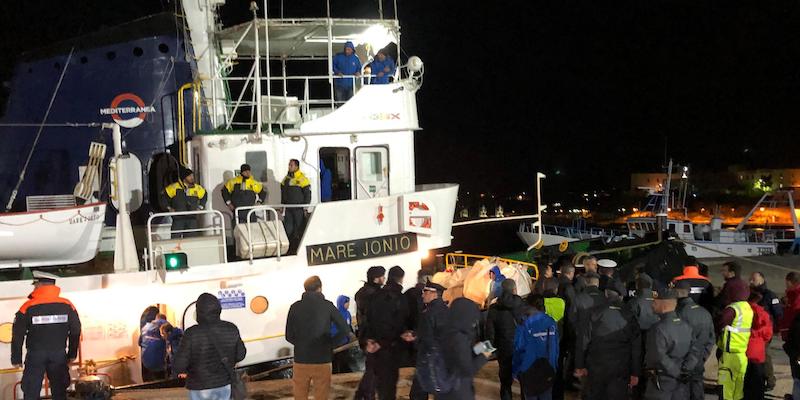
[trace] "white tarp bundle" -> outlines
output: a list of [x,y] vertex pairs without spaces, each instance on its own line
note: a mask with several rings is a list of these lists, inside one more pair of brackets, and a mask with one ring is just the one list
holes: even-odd
[[533,284],[526,268],[518,264],[510,264],[492,259],[485,259],[477,262],[471,266],[451,272],[441,272],[434,275],[432,281],[443,286],[448,289],[445,293],[444,298],[450,301],[458,297],[466,297],[480,305],[484,305],[489,295],[490,285],[489,271],[495,264],[499,267],[502,274],[508,279],[513,279],[517,286],[517,294],[524,297],[531,293]]

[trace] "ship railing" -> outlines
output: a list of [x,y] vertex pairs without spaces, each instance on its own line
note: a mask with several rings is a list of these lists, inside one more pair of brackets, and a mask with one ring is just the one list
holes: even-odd
[[445,262],[446,271],[455,271],[456,269],[460,269],[470,267],[479,261],[487,259],[492,260],[492,262],[502,262],[511,265],[518,265],[527,268],[533,280],[538,280],[539,274],[538,266],[534,263],[505,258],[471,254],[459,253],[447,253],[445,257],[446,261]]
[[[267,205],[258,205],[254,206],[238,207],[234,209],[234,226],[239,223],[239,216],[241,212],[246,211],[246,216],[244,220],[246,224],[248,243],[248,254],[251,265],[254,258],[254,246],[263,245],[267,246],[273,244],[277,247],[275,254],[277,261],[280,261],[281,255],[281,234],[283,227],[279,222],[278,212],[273,206]],[[274,240],[253,241],[252,227],[249,222],[253,221],[256,213],[260,214],[264,221],[272,221],[275,236]],[[273,217],[270,220],[269,216]]]
[[[249,99],[245,99],[245,95],[254,80],[253,76],[241,77],[220,77],[225,84],[233,82],[245,82],[236,100],[228,101],[228,119],[225,126],[227,130],[233,127],[245,127],[252,128],[257,125],[257,121],[253,119],[256,114],[254,110],[258,107],[262,107],[264,116],[263,123],[285,124],[293,124],[307,121],[312,118],[312,109],[322,109],[327,108],[332,111],[347,102],[335,98],[335,81],[339,79],[350,79],[354,95],[363,87],[369,84],[377,75],[362,74],[335,76],[324,75],[261,77],[259,81],[266,84],[278,86],[267,99],[260,100],[251,95]],[[394,76],[395,82],[402,76],[400,71],[407,67],[399,66]],[[292,120],[291,109],[297,109],[299,113],[299,120]],[[248,114],[242,119],[242,113]]]
[[[606,237],[619,235],[619,233],[611,229],[606,230],[601,228],[580,229],[572,227],[568,227],[553,225],[542,225],[543,234],[557,235],[572,238],[584,239],[594,237]],[[533,223],[524,223],[520,225],[520,232],[531,233],[538,233]]]
[[[227,244],[225,230],[225,217],[219,210],[200,210],[196,211],[181,211],[157,213],[150,215],[147,221],[148,263],[146,269],[156,269],[156,260],[173,250],[161,245],[161,243],[178,240],[177,249],[184,252],[188,250],[200,250],[219,249],[220,258],[223,263],[227,262],[227,256],[226,252]],[[207,219],[198,217],[210,216],[211,225],[205,226],[198,225],[198,228],[173,230],[171,226],[167,232],[167,238],[162,238],[163,231],[154,232],[153,220],[168,217],[173,217],[192,216],[202,221]],[[187,244],[197,237],[216,239],[215,244],[208,244],[202,242]],[[180,235],[174,238],[173,235]]]

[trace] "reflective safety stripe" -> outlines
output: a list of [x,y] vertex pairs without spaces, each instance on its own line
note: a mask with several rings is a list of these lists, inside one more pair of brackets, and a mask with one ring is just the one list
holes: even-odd
[[690,294],[698,294],[702,293],[704,288],[702,287],[691,287],[690,290]]
[[724,328],[728,331],[738,333],[750,333],[752,329],[748,328],[740,328],[729,326],[727,326]]
[[61,315],[50,315],[36,316],[32,317],[32,324],[36,325],[49,324],[53,324],[68,323],[68,315],[63,314]]

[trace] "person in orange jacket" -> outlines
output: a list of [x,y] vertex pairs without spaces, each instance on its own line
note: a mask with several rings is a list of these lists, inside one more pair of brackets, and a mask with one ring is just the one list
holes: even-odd
[[748,301],[753,311],[753,320],[751,328],[750,337],[746,352],[748,363],[744,381],[744,399],[763,399],[765,391],[766,383],[765,365],[767,346],[771,339],[773,334],[773,326],[771,318],[768,312],[758,304],[762,297],[760,293],[756,292],[751,292]]
[[697,265],[686,265],[683,269],[683,274],[674,278],[672,283],[676,284],[680,281],[684,281],[690,284],[689,296],[694,302],[707,310],[711,313],[713,313],[712,309],[714,302],[714,298],[713,287],[708,278],[699,273],[699,269]]

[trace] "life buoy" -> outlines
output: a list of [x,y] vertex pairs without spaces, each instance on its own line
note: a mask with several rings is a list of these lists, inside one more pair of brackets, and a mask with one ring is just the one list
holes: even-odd
[[559,251],[562,253],[566,251],[569,247],[569,245],[567,241],[565,240],[561,242],[559,246]]

